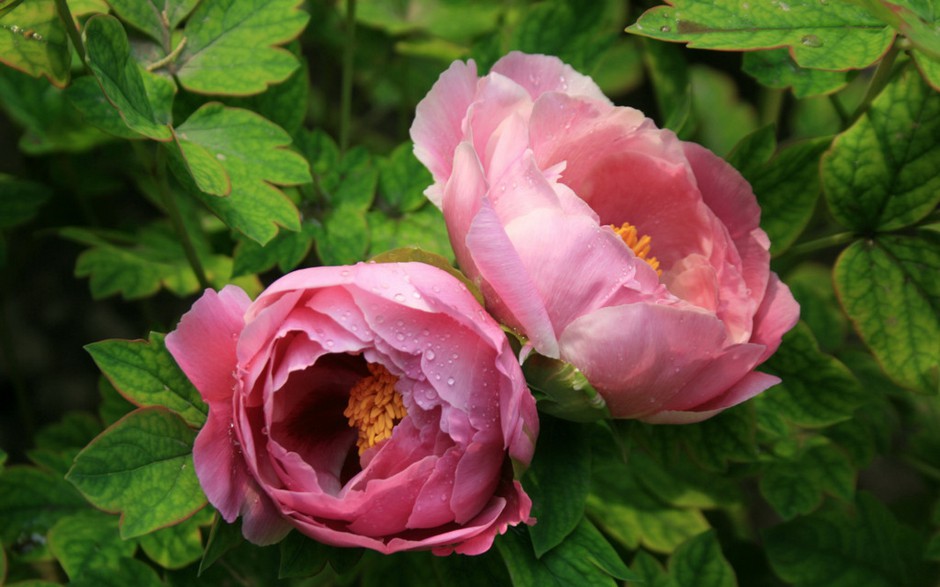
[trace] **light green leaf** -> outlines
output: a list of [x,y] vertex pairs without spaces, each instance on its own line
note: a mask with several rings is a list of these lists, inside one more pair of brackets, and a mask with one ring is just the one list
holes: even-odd
[[782,378],[781,384],[754,399],[758,409],[776,414],[797,425],[814,428],[827,426],[849,419],[855,410],[867,400],[866,395],[853,375],[844,365],[833,357],[821,352],[809,328],[804,323],[800,323],[784,336],[783,342],[775,354],[763,365],[761,369]]
[[776,127],[772,124],[768,124],[744,136],[725,157],[726,161],[734,167],[749,181],[756,175],[775,153],[776,149]]
[[195,474],[192,462],[192,445],[197,433],[174,414],[162,408],[140,408],[106,430],[80,453],[67,477],[93,505],[106,511],[121,512],[121,537],[128,538],[139,536],[183,520],[203,507],[206,500]]
[[180,369],[166,348],[163,334],[151,332],[149,342],[112,339],[90,344],[85,347],[101,371],[126,398],[141,407],[158,406],[165,407],[181,416],[190,426],[199,427],[205,422],[208,409],[197,391]]
[[407,142],[397,147],[387,158],[378,161],[379,179],[378,183],[380,202],[388,206],[393,214],[402,214],[416,211],[428,202],[423,192],[433,182],[429,171],[415,157],[412,143]]
[[115,13],[123,20],[148,35],[159,43],[169,45],[170,35],[173,31],[193,9],[199,0],[107,0]]
[[434,206],[428,203],[417,211],[408,213],[397,218],[393,218],[380,211],[373,211],[366,214],[370,232],[369,256],[373,256],[383,251],[405,247],[417,247],[450,259],[454,258],[442,213]]
[[0,173],[0,229],[8,229],[27,222],[32,219],[51,194],[51,190],[47,186],[27,180],[19,180]]
[[743,499],[739,485],[721,473],[710,473],[690,463],[683,461],[672,463],[667,467],[642,451],[634,450],[630,454],[627,466],[634,470],[636,479],[649,493],[661,501],[682,508],[712,509],[721,507],[728,508],[741,503]]
[[730,76],[716,69],[702,65],[697,65],[690,68],[692,107],[694,126],[688,129],[691,136],[717,154],[722,156],[730,151],[742,137],[757,129],[757,113],[753,106],[739,97],[737,86]]
[[[330,204],[335,207],[345,207],[363,212],[369,209],[374,200],[378,181],[378,171],[369,152],[364,147],[354,147],[345,153],[339,160],[335,169],[319,178],[318,186],[327,198]],[[328,146],[323,154],[329,153]],[[317,161],[322,165],[323,161]]]
[[171,132],[166,120],[161,120],[157,113],[170,111],[165,92],[153,98],[159,98],[160,102],[151,103],[151,97],[147,92],[140,65],[132,58],[126,33],[119,20],[108,15],[95,15],[88,20],[83,31],[83,36],[87,51],[86,60],[107,98],[118,111],[128,128],[154,140],[165,141],[171,139]]
[[[218,103],[209,103],[198,109],[175,131],[175,135],[189,166],[214,158],[224,170],[231,182],[231,190],[227,197],[220,198],[197,192],[200,199],[228,225],[263,245],[277,235],[279,225],[297,232],[300,228],[299,214],[294,204],[275,185],[294,185],[310,182],[310,173],[306,161],[298,154],[285,148],[291,141],[290,136],[280,128],[251,111],[226,107]],[[189,154],[196,151],[202,154],[198,159],[189,159]],[[212,177],[218,177],[215,172],[210,172]],[[186,177],[179,177],[183,182],[187,181]]]
[[737,583],[733,569],[724,557],[718,540],[714,531],[710,530],[694,537],[680,545],[670,559],[669,564],[670,573],[680,587],[737,587]]
[[843,1],[793,0],[752,1],[720,0],[701,2],[694,0],[671,0],[671,6],[658,6],[646,11],[636,23],[626,28],[627,32],[667,41],[686,42],[690,48],[733,50],[763,49],[789,47],[796,63],[803,67],[832,70],[864,68],[876,61],[887,49],[895,32],[862,8]]
[[932,59],[920,53],[914,53],[914,60],[924,80],[936,91],[940,91],[940,62]]
[[759,485],[761,493],[782,518],[791,520],[794,516],[810,513],[822,503],[824,493],[836,496],[845,500],[851,500],[854,492],[856,472],[846,455],[830,443],[820,440],[813,442],[789,458],[782,458],[771,462],[764,468]]
[[589,520],[583,519],[573,532],[559,545],[538,559],[534,555],[526,534],[518,531],[508,533],[495,543],[508,569],[515,587],[563,587],[571,585],[615,587],[618,583],[614,579],[631,580],[637,578],[624,564],[617,553]]
[[34,77],[44,76],[57,87],[63,87],[69,82],[71,54],[66,31],[57,13],[54,0],[31,0],[19,4],[9,11],[0,15],[0,62]]
[[248,95],[263,92],[268,85],[284,81],[299,65],[298,60],[287,50],[277,47],[297,37],[308,23],[309,15],[300,9],[302,2],[294,0],[203,0],[188,19],[183,35],[187,42],[175,65],[175,75],[184,88],[196,93],[231,95]]
[[313,244],[313,240],[318,230],[316,224],[304,221],[299,232],[290,232],[282,231],[272,240],[263,246],[248,238],[239,238],[234,254],[234,263],[232,273],[234,277],[265,272],[277,266],[283,274],[296,268],[307,256]]
[[51,551],[62,566],[69,578],[74,580],[86,569],[116,567],[120,558],[131,558],[138,547],[135,540],[124,541],[120,536],[118,530],[118,517],[93,510],[89,510],[63,518],[50,530],[48,538]]
[[588,429],[583,425],[543,416],[540,421],[540,440],[537,451],[529,469],[523,478],[523,485],[533,504],[531,515],[540,522],[529,531],[536,558],[541,558],[544,554],[558,545],[577,527],[583,516],[591,478],[591,454]]
[[769,87],[781,89],[790,88],[797,98],[830,94],[839,90],[848,83],[848,76],[845,72],[803,68],[796,64],[787,49],[773,49],[765,51],[752,51],[744,54],[742,69],[762,84]]
[[[85,76],[74,80],[66,91],[68,100],[86,123],[111,135],[127,139],[139,139],[148,138],[146,134],[137,131],[128,126],[121,114],[103,92],[94,76]],[[142,70],[139,71],[146,96],[158,124],[169,124],[172,120],[171,110],[176,91],[175,85],[168,78]]]
[[767,554],[774,571],[784,580],[797,587],[913,587],[925,584],[926,577],[920,577],[922,540],[913,530],[899,523],[885,506],[867,494],[860,494],[856,503],[856,512],[852,517],[833,508],[771,528],[764,533]]
[[683,138],[687,138],[692,127],[691,115],[692,109],[692,86],[688,65],[679,47],[666,43],[644,39],[642,44],[644,63],[654,90],[662,128],[669,128]]
[[343,205],[332,210],[324,217],[322,226],[318,231],[316,237],[316,247],[317,255],[324,264],[331,265],[339,265],[350,264],[363,260],[369,250],[370,232],[365,214],[354,206]]
[[893,27],[910,40],[920,53],[927,57],[936,61],[940,61],[940,37],[937,33],[937,28],[940,23],[940,14],[934,6],[933,0],[853,0],[859,4],[866,7],[872,14]]
[[142,549],[150,559],[166,569],[179,569],[199,560],[203,554],[203,550],[200,527],[211,523],[214,513],[211,508],[205,508],[192,517],[179,524],[158,530],[152,533],[140,537],[139,541]]
[[310,102],[310,79],[307,60],[302,56],[299,40],[289,43],[286,48],[292,52],[301,64],[285,81],[268,87],[264,92],[248,97],[227,98],[225,102],[228,106],[244,108],[254,111],[276,124],[292,135],[297,135],[303,125]]
[[940,234],[929,230],[915,230],[910,236],[886,235],[854,243],[841,254],[834,267],[834,282],[843,307],[859,333],[890,377],[902,386],[927,393],[937,393],[940,379],[940,279]]
[[32,467],[14,466],[5,469],[0,477],[0,540],[5,546],[21,540],[29,540],[34,535],[43,535],[60,519],[71,514],[88,509],[88,505],[78,492],[59,475]]
[[891,230],[911,225],[930,213],[940,202],[940,96],[924,83],[911,67],[906,67],[881,93],[864,116],[834,141],[830,150],[823,157],[821,166],[823,186],[830,209],[838,222],[852,229],[867,233],[877,230]]
[[800,316],[813,333],[823,351],[832,352],[838,350],[843,343],[848,332],[848,322],[844,313],[840,311],[832,281],[832,271],[829,267],[813,262],[808,262],[798,266],[786,276],[785,280],[795,298],[800,303]]
[[820,138],[796,143],[780,151],[771,161],[749,174],[748,178],[761,207],[761,227],[766,231],[771,242],[770,252],[774,257],[789,249],[806,227],[813,215],[820,192],[818,164],[819,158],[831,142],[829,138]]
[[74,580],[69,583],[69,587],[126,587],[130,585],[137,587],[165,587],[163,583],[152,568],[140,561],[129,558],[120,558],[115,566],[109,567],[88,567]]

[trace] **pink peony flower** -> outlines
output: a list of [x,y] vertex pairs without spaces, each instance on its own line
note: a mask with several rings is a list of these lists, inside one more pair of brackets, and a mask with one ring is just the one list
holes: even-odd
[[460,266],[483,290],[489,310],[501,321],[525,334],[539,353],[568,362],[579,368],[605,400],[612,416],[665,423],[697,422],[749,398],[780,380],[753,370],[776,350],[783,334],[797,322],[799,309],[786,286],[769,270],[769,240],[759,226],[760,211],[750,186],[731,166],[701,146],[681,141],[634,109],[613,106],[590,79],[553,57],[511,53],[497,62],[487,76],[478,78],[474,62],[452,64],[419,105],[411,131],[416,155],[432,172],[435,182],[425,193],[442,209]]
[[252,302],[242,290],[230,285],[218,293],[208,289],[165,340],[169,350],[209,405],[209,418],[196,440],[193,454],[197,476],[209,499],[228,523],[241,516],[244,536],[258,545],[279,541],[292,527],[321,542],[338,546],[362,546],[386,553],[430,548],[436,553],[482,554],[508,526],[529,521],[531,502],[513,475],[513,465],[528,466],[539,427],[535,406],[505,335],[460,282],[440,269],[416,263],[311,268],[285,275]]

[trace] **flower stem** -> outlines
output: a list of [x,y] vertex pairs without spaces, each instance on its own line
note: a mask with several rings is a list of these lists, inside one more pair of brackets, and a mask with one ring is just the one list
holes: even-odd
[[207,289],[211,287],[192,240],[188,232],[176,200],[169,186],[166,169],[166,161],[163,149],[158,146],[158,153],[156,162],[155,177],[159,192],[165,208],[174,229],[179,237],[188,261],[202,289]]
[[355,22],[356,0],[346,0],[346,35],[343,59],[341,95],[341,107],[339,139],[341,152],[346,152],[349,142],[351,118],[352,82],[354,67],[355,39]]
[[852,233],[845,232],[831,235],[796,245],[790,248],[786,253],[796,255],[803,254],[848,243],[855,239],[856,235]]
[[79,56],[84,64],[86,53],[84,45],[80,34],[75,25],[75,22],[67,3],[67,0],[55,0],[55,3],[59,18],[62,20],[66,30]]
[[865,94],[861,102],[856,109],[848,122],[848,127],[853,124],[867,112],[873,101],[881,92],[887,84],[896,58],[900,50],[899,46],[896,42],[882,58],[869,84]]

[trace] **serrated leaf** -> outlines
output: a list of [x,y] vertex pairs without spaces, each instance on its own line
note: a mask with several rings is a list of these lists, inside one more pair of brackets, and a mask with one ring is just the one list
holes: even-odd
[[855,515],[851,516],[837,510],[824,511],[774,527],[764,532],[767,553],[774,571],[783,579],[797,587],[902,587],[922,585],[920,574],[922,539],[911,529],[899,523],[885,506],[867,494],[859,494]]
[[114,387],[103,374],[98,381],[98,389],[101,400],[98,409],[98,414],[105,426],[109,426],[119,420],[127,414],[136,409],[136,406],[125,399]]
[[769,162],[748,176],[761,208],[761,227],[766,231],[771,242],[770,251],[772,256],[778,255],[791,247],[812,218],[820,191],[818,165],[819,158],[831,142],[829,138],[820,138],[805,141],[792,145],[782,150]]
[[369,249],[370,239],[370,232],[365,213],[353,206],[340,206],[328,212],[324,218],[322,227],[318,229],[315,242],[317,254],[321,261],[327,265],[338,265],[351,264],[364,259]]
[[[335,207],[343,207],[362,212],[368,210],[374,201],[378,179],[378,170],[373,161],[370,153],[364,147],[354,147],[339,158],[336,168],[321,177],[318,186],[324,194],[330,204]],[[324,155],[329,153],[329,147],[325,145]]]
[[225,103],[230,106],[244,108],[254,111],[276,124],[292,135],[298,134],[307,115],[307,109],[310,102],[310,78],[307,60],[303,57],[299,40],[289,43],[286,48],[292,52],[301,64],[285,81],[269,86],[264,92],[249,97],[231,98],[226,99]]
[[940,60],[940,38],[937,34],[937,27],[940,22],[940,15],[934,7],[932,0],[923,1],[913,0],[854,0],[859,4],[866,7],[872,14],[893,27],[910,40],[917,49],[930,59]]
[[[218,161],[231,180],[231,191],[226,197],[220,198],[197,193],[201,200],[228,225],[261,244],[265,244],[277,234],[279,225],[294,231],[300,230],[299,213],[292,201],[273,185],[295,185],[310,182],[310,173],[306,161],[300,155],[285,148],[292,141],[286,132],[269,121],[248,110],[227,107],[218,103],[208,103],[201,107],[176,129],[175,133],[184,156],[188,157],[187,150],[192,147]],[[194,161],[187,158],[191,167]]]
[[200,526],[211,523],[214,513],[210,508],[205,508],[192,517],[179,524],[164,528],[143,536],[139,538],[140,546],[149,558],[165,569],[180,569],[200,559],[203,554]]
[[533,503],[532,514],[539,522],[528,531],[537,558],[541,558],[544,554],[562,542],[577,526],[583,517],[585,505],[590,485],[591,455],[588,429],[582,425],[544,416],[540,420],[540,444],[530,467],[523,478],[523,485]]
[[299,65],[298,61],[289,51],[276,47],[297,37],[307,24],[310,15],[300,9],[302,2],[295,0],[203,0],[189,18],[183,34],[187,43],[176,62],[174,73],[182,86],[193,92],[209,94],[236,95],[249,95],[264,91],[267,86],[285,80]]
[[164,587],[163,583],[152,568],[140,561],[129,558],[120,558],[115,566],[107,567],[88,567],[74,580],[69,583],[69,587],[125,587],[129,585],[136,587]]
[[317,226],[310,222],[304,222],[298,232],[282,232],[269,242],[263,246],[252,240],[245,238],[240,238],[234,252],[233,268],[232,273],[234,277],[265,272],[276,266],[285,274],[297,267],[307,256],[313,244],[313,239],[317,232]]
[[[80,114],[85,123],[116,137],[128,139],[141,139],[147,136],[129,127],[120,113],[105,94],[94,76],[84,76],[74,80],[65,92],[70,103]],[[172,119],[171,109],[176,91],[175,85],[167,78],[140,69],[140,75],[144,90],[158,124],[169,124]]]
[[106,511],[121,512],[121,537],[128,538],[139,536],[185,519],[203,507],[206,500],[195,474],[192,462],[192,445],[197,433],[176,416],[163,408],[140,408],[107,429],[80,453],[67,477],[93,505]]
[[669,564],[670,573],[680,587],[737,587],[737,581],[732,567],[724,557],[718,539],[713,531],[708,531],[692,538],[679,546],[670,559]]
[[838,360],[821,352],[809,328],[802,322],[784,336],[783,342],[775,354],[761,368],[782,378],[782,384],[757,397],[755,402],[759,410],[765,410],[779,414],[794,424],[812,428],[828,426],[850,418],[855,409],[865,403],[867,397],[851,372]]
[[44,76],[57,87],[64,87],[69,80],[71,55],[66,31],[57,13],[54,0],[31,0],[19,4],[0,16],[0,62],[34,77]]
[[37,214],[39,209],[48,199],[52,192],[47,186],[32,181],[16,179],[0,173],[0,229],[8,229],[27,222]]
[[627,32],[667,41],[686,42],[690,48],[733,50],[763,49],[788,47],[796,62],[803,67],[835,70],[864,68],[876,61],[887,49],[894,37],[894,31],[863,9],[848,2],[836,1],[823,3],[816,0],[779,0],[765,1],[715,0],[711,2],[698,2],[694,0],[670,0],[670,6],[658,6],[646,11],[636,23],[626,28]]
[[88,509],[88,505],[78,492],[59,475],[31,467],[16,466],[6,468],[0,476],[0,540],[6,546],[21,540],[30,540],[32,535],[43,535],[60,519],[71,514]]
[[877,230],[891,230],[911,225],[925,216],[940,203],[940,95],[930,89],[910,67],[906,67],[880,94],[863,117],[834,141],[830,150],[822,159],[822,181],[829,207],[837,221],[850,228],[867,233]]
[[124,397],[139,407],[162,406],[178,414],[191,426],[200,427],[205,421],[208,410],[199,393],[180,369],[165,347],[164,334],[151,332],[149,342],[112,339],[86,345],[85,349],[92,357],[98,367]]
[[412,143],[406,142],[399,146],[386,158],[379,160],[378,164],[379,172],[378,191],[381,202],[388,206],[394,214],[402,214],[415,211],[428,202],[423,192],[433,182],[430,173],[415,157]]
[[157,96],[161,101],[152,105],[145,86],[141,66],[131,57],[129,41],[120,21],[108,15],[94,15],[86,22],[83,32],[83,37],[86,47],[86,61],[109,101],[117,109],[128,128],[149,138],[160,141],[171,139],[171,131],[166,121],[159,118],[156,112],[168,112],[171,108],[164,102],[168,97],[163,93]]
[[116,567],[120,558],[131,558],[138,547],[135,540],[124,541],[118,533],[118,517],[94,510],[89,510],[72,515],[62,519],[50,530],[48,538],[51,551],[63,568],[70,579],[74,580],[86,569]]
[[408,213],[398,218],[392,218],[380,211],[371,211],[366,215],[370,233],[370,255],[375,255],[383,251],[405,247],[417,247],[450,259],[454,258],[442,213],[434,206],[429,204],[414,212]]
[[848,76],[845,72],[803,68],[796,64],[787,49],[773,49],[765,51],[752,51],[744,54],[742,69],[763,85],[768,87],[782,89],[791,88],[794,96],[801,99],[812,96],[830,94],[844,87],[848,82]]
[[786,282],[800,305],[800,316],[813,333],[823,351],[832,352],[838,349],[843,343],[848,331],[848,321],[839,308],[832,281],[832,272],[830,268],[817,263],[803,263],[786,276]]
[[886,235],[854,243],[841,254],[834,267],[834,279],[838,295],[843,307],[864,341],[873,352],[887,374],[900,385],[926,393],[937,393],[940,379],[940,253],[940,235],[931,230],[916,230],[910,236]]
[[845,500],[851,500],[854,490],[856,473],[846,455],[829,443],[823,442],[814,442],[792,457],[772,461],[764,468],[759,485],[761,493],[783,519],[788,520],[796,516],[810,513],[822,503],[824,493],[836,496]]
[[509,45],[504,53],[511,49],[532,53],[544,53],[557,56],[577,70],[590,75],[601,54],[612,45],[617,36],[610,32],[614,30],[605,19],[605,2],[562,1],[537,3],[528,7],[517,26],[510,32]]
[[108,0],[111,7],[120,18],[151,37],[158,42],[169,44],[170,34],[185,18],[200,0]]

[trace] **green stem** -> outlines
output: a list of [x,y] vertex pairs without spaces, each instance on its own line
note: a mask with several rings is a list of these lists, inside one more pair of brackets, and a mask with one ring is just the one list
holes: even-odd
[[830,102],[839,118],[840,125],[842,129],[848,128],[850,119],[848,112],[845,109],[841,102],[835,94],[830,94],[828,97]]
[[853,124],[867,112],[872,102],[881,92],[888,83],[894,62],[900,51],[899,45],[895,42],[881,60],[871,80],[864,96],[861,102],[856,109],[849,121],[849,126]]
[[762,87],[759,97],[759,116],[761,125],[774,124],[779,128],[779,119],[783,104],[784,96],[784,92],[781,90]]
[[349,143],[351,116],[352,86],[354,67],[355,37],[355,22],[356,0],[346,0],[346,39],[343,58],[341,97],[340,134],[340,150],[345,153]]
[[839,233],[796,245],[787,250],[787,254],[794,255],[803,254],[848,243],[856,239],[855,233]]
[[211,287],[186,226],[176,200],[169,186],[166,169],[165,153],[159,146],[156,164],[155,177],[159,192],[165,208],[174,229],[179,237],[186,256],[202,289],[207,289]]
[[66,30],[82,61],[84,64],[86,53],[85,48],[80,34],[78,30],[66,0],[55,0],[55,3],[59,17],[62,20]]

